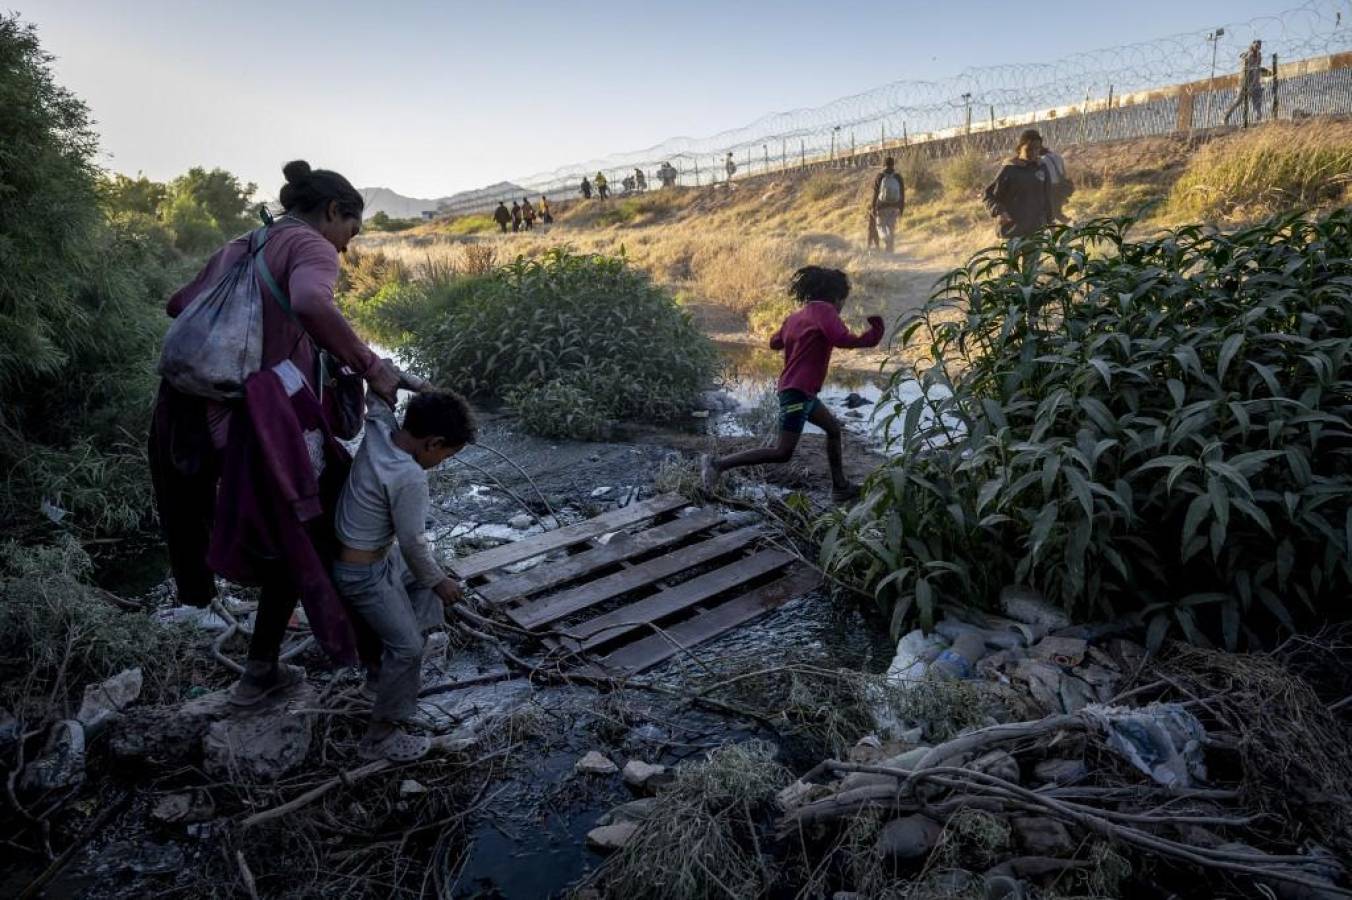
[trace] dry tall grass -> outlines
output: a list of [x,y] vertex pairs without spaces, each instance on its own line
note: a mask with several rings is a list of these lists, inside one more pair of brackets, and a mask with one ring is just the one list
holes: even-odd
[[[916,149],[899,152],[898,165],[907,181],[908,207],[902,221],[898,256],[888,257],[866,249],[866,210],[876,169],[846,168],[805,173],[792,171],[735,185],[661,191],[606,201],[555,201],[557,223],[522,234],[463,234],[455,222],[430,224],[403,234],[362,236],[358,243],[414,267],[441,256],[458,268],[474,270],[489,256],[500,262],[520,256],[532,258],[561,243],[584,253],[623,253],[660,283],[674,289],[709,331],[725,335],[772,330],[788,308],[783,290],[793,269],[812,262],[849,271],[855,287],[846,314],[857,323],[873,312],[891,319],[926,300],[936,277],[996,240],[994,226],[981,205],[980,194],[1005,154],[969,154],[946,160],[930,160]],[[1339,191],[1346,191],[1352,164],[1352,124],[1326,121],[1272,125],[1216,138],[1198,149],[1184,137],[1160,137],[1063,149],[1077,189],[1066,210],[1075,219],[1153,211],[1145,226],[1224,215],[1226,221],[1254,218],[1284,206],[1336,202]]]
[[1248,220],[1283,210],[1347,202],[1352,188],[1352,123],[1315,120],[1302,123],[1274,123],[1204,146],[1190,161],[1186,171],[1174,185],[1169,197],[1168,214],[1177,218]]

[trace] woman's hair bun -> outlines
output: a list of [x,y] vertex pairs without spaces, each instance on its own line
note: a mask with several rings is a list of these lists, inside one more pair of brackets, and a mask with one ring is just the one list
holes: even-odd
[[284,165],[282,170],[287,182],[291,184],[297,184],[303,181],[311,174],[311,166],[305,160],[295,160]]

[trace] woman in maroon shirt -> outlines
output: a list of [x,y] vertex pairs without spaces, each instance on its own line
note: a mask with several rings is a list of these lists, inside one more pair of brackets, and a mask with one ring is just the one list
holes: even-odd
[[[319,351],[327,351],[339,364],[362,376],[376,393],[393,400],[399,380],[398,370],[375,354],[354,332],[335,305],[333,293],[339,270],[338,256],[360,230],[364,199],[343,176],[328,170],[312,170],[305,161],[294,161],[282,168],[287,181],[279,196],[285,214],[271,226],[263,252],[268,269],[290,298],[292,316],[260,281],[263,298],[263,371],[290,360],[312,391],[319,395]],[[216,489],[233,418],[246,418],[239,401],[223,402],[184,395],[162,380],[149,439],[149,452],[157,505],[180,602],[204,608],[216,598],[215,576],[206,563],[215,517],[239,514],[229,497],[216,498]],[[267,566],[246,669],[232,699],[245,706],[297,681],[302,673],[278,664],[278,654],[299,593],[287,560],[277,559]],[[212,256],[195,279],[168,299],[167,312],[173,318],[220,279],[249,250],[248,234],[233,240]]]

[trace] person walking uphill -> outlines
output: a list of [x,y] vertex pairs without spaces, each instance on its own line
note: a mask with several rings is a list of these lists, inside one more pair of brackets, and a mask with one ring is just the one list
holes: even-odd
[[905,187],[901,174],[895,171],[895,159],[890,156],[884,159],[884,169],[874,180],[872,192],[872,210],[878,233],[881,238],[886,252],[890,254],[894,252],[896,226],[905,206]]
[[816,399],[828,371],[833,348],[876,347],[883,337],[884,323],[879,316],[868,317],[870,328],[861,335],[853,335],[840,318],[840,310],[851,289],[845,272],[811,265],[794,272],[788,291],[804,306],[788,317],[770,341],[771,349],[784,350],[785,364],[778,382],[780,415],[778,444],[774,447],[747,451],[720,458],[705,454],[701,459],[701,476],[704,489],[712,495],[722,471],[753,465],[786,463],[792,458],[807,421],[825,431],[834,500],[843,503],[854,498],[859,490],[847,480],[843,467],[843,436],[839,421]]
[[[343,176],[299,161],[287,163],[280,201],[286,215],[230,242],[212,256],[196,277],[167,301],[167,313],[176,320],[165,339],[160,384],[148,444],[154,492],[180,603],[205,608],[216,598],[215,575],[262,589],[245,668],[231,695],[232,703],[246,707],[301,681],[304,670],[279,664],[280,650],[297,601],[303,602],[315,640],[339,663],[355,663],[359,647],[367,650],[328,577],[333,551],[332,514],[351,460],[337,437],[351,438],[360,426],[363,380],[376,395],[392,402],[402,375],[358,338],[335,305],[333,291],[339,273],[338,256],[360,229],[364,200]],[[231,350],[236,380],[221,379],[222,370],[194,361],[217,357],[223,347]],[[201,334],[190,331],[209,314]]]
[[494,212],[493,217],[494,221],[499,225],[501,233],[507,233],[509,225],[512,219],[510,211],[506,207],[505,202],[500,201]]
[[592,193],[592,185],[588,178],[584,175],[580,187],[580,192],[585,200],[591,199]]
[[1262,40],[1255,40],[1240,56],[1241,70],[1236,98],[1224,115],[1223,121],[1227,126],[1236,111],[1244,108],[1246,113],[1245,124],[1248,124],[1246,104],[1251,108],[1254,121],[1261,121],[1263,109],[1263,93],[1262,77],[1269,73],[1262,65]]
[[593,181],[599,199],[605,200],[609,197],[608,181],[603,172],[598,171],[595,176]]
[[1016,155],[1004,164],[993,182],[984,191],[984,204],[991,217],[997,219],[999,235],[1003,238],[1026,238],[1052,221],[1052,209],[1047,173],[1041,161],[1042,138],[1036,130],[1028,129],[1021,133],[1016,149]]
[[513,233],[519,232],[521,229],[523,213],[520,205],[514,200],[510,212]]

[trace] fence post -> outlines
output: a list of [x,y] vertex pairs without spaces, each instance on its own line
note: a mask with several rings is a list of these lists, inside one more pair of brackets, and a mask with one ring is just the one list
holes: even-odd
[[1087,88],[1085,99],[1081,109],[1081,117],[1080,144],[1086,143],[1086,114],[1091,98],[1089,90]]
[[907,132],[907,124],[905,120],[903,120],[902,127],[903,146],[909,145],[909,140]]
[[770,165],[768,153],[768,144],[763,144],[764,164],[764,170],[767,175],[770,171]]
[[805,144],[804,139],[800,138],[800,167],[805,168],[806,164],[805,159]]
[[1272,105],[1271,120],[1276,121],[1279,115],[1279,100],[1278,55],[1274,52],[1272,55]]
[[851,138],[850,150],[851,164],[854,165],[856,153],[855,132],[852,128],[850,136]]
[[880,123],[880,141],[879,148],[880,152],[884,151],[886,146],[885,131],[885,123]]
[[751,170],[751,160],[750,147],[747,147],[746,152],[746,174],[750,176]]
[[695,186],[698,187],[700,183],[699,176],[698,161],[696,156],[693,161],[694,176],[695,182]]
[[1103,133],[1104,139],[1109,139],[1112,120],[1112,113],[1114,93],[1114,85],[1110,84],[1108,94]]
[[787,143],[786,138],[781,138],[781,172],[787,171],[787,160],[786,151]]

